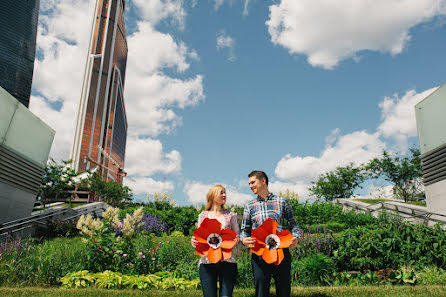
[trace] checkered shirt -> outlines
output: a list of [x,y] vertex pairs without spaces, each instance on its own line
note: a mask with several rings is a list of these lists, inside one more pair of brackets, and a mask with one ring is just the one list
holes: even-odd
[[240,240],[251,236],[251,230],[259,227],[263,222],[269,218],[274,219],[277,223],[277,231],[279,232],[285,230],[284,220],[285,218],[291,230],[292,235],[295,237],[300,238],[299,227],[294,217],[292,208],[289,202],[286,198],[280,197],[271,193],[264,199],[259,196],[252,200],[251,200],[245,205],[242,223],[241,225]]

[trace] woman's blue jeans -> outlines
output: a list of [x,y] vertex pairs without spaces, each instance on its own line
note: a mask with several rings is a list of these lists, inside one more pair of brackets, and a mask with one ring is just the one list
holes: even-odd
[[199,273],[203,295],[205,297],[217,297],[217,281],[219,281],[219,297],[231,297],[232,295],[237,275],[237,263],[230,263],[223,261],[213,264],[199,264]]

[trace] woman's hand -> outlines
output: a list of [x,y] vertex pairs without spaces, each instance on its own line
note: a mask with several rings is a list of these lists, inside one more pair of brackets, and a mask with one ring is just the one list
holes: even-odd
[[195,248],[198,243],[198,242],[195,237],[196,236],[192,236],[191,239],[191,245]]
[[236,246],[239,242],[240,241],[238,236],[236,236],[236,237],[234,240]]

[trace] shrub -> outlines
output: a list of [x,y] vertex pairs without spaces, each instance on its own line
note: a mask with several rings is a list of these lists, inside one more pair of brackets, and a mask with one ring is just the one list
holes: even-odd
[[0,258],[0,285],[11,286],[52,286],[57,285],[60,277],[72,272],[85,269],[86,255],[86,245],[82,242],[80,238],[55,238],[57,239],[47,240],[42,243],[40,243],[35,240],[23,240],[20,250],[16,249],[7,254],[4,253]]
[[297,261],[292,262],[291,272],[292,284],[311,285],[326,285],[330,284],[331,278],[333,274],[335,266],[332,259],[326,255],[320,254],[316,254],[303,258]]
[[411,265],[417,268],[432,264],[442,268],[446,268],[446,234],[442,228],[438,225],[430,227],[420,224],[416,225],[409,223],[392,223],[378,225],[360,226],[343,231],[335,239],[335,249],[334,254],[338,269],[343,270],[376,270],[388,268],[396,268],[403,263],[407,265]]

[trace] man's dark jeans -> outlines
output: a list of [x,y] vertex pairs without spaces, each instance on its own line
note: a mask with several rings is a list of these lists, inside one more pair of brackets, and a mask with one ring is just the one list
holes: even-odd
[[256,297],[268,297],[269,295],[271,276],[274,278],[276,286],[276,293],[277,297],[290,297],[291,291],[291,280],[290,276],[291,264],[291,257],[290,253],[288,249],[284,249],[284,258],[279,265],[272,264],[268,264],[259,256],[252,254],[252,267],[254,278]]
[[231,297],[232,295],[237,275],[237,263],[230,263],[224,261],[214,264],[199,264],[199,273],[203,295],[205,297],[217,297],[217,280],[219,280],[220,287],[219,292],[219,297]]

